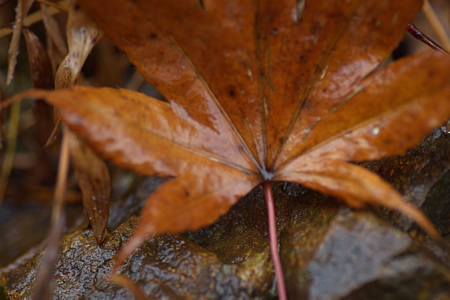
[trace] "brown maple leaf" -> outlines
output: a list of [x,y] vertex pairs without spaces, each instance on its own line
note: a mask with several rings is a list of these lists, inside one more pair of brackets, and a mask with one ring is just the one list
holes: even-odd
[[[378,204],[399,211],[412,218],[431,234],[436,235],[435,229],[425,216],[378,176],[359,166],[349,163],[404,153],[432,129],[450,116],[450,57],[444,53],[429,52],[402,59],[375,70],[398,44],[407,26],[421,6],[422,1],[355,0],[351,1],[133,1],[119,0],[99,1],[79,0],[80,4],[104,32],[129,58],[137,68],[169,101],[164,102],[133,91],[108,88],[78,87],[51,92],[33,91],[27,94],[46,99],[57,107],[65,124],[88,141],[91,146],[118,165],[146,175],[173,177],[148,198],[140,222],[128,244],[119,255],[119,263],[128,257],[147,235],[198,229],[215,221],[255,186],[263,184],[270,203],[270,181],[287,181],[298,183],[343,200],[352,207],[361,207],[365,204]],[[271,242],[271,251],[276,252],[276,242]]]

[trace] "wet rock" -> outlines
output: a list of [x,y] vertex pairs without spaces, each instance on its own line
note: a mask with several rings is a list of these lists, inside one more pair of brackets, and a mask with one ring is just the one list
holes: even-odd
[[[294,222],[284,236],[283,243],[283,263],[288,266],[286,271],[289,296],[293,299],[380,299],[429,299],[433,293],[446,291],[450,293],[450,269],[442,264],[437,258],[409,236],[381,220],[369,212],[357,211],[352,211],[346,208],[342,208],[337,210],[333,216],[327,215],[321,217],[321,221],[309,223],[309,230],[318,232],[307,237],[299,232],[305,231],[305,221],[299,222]],[[319,224],[328,223],[325,227]]]
[[[153,238],[149,238],[145,244],[135,252],[132,258],[121,269],[121,273],[125,275],[137,283],[146,294],[156,298],[177,299],[189,297],[194,299],[200,297],[214,299],[222,297],[246,299],[262,297],[270,292],[273,278],[270,254],[267,247],[263,247],[239,263],[228,264],[221,261],[216,254],[200,246],[185,236],[161,236]],[[103,245],[99,248],[90,230],[80,230],[66,237],[57,267],[54,280],[53,299],[89,298],[113,299],[128,299],[133,296],[126,290],[107,281],[107,275],[113,263],[114,255],[129,237],[137,222],[137,217],[132,217],[107,236]],[[10,297],[14,299],[22,299],[31,297],[32,285],[36,276],[36,266],[42,262],[39,254],[27,262],[21,265],[4,276]]]
[[423,211],[433,222],[441,235],[445,236],[450,237],[450,170],[445,172],[441,178],[431,187],[421,208]]

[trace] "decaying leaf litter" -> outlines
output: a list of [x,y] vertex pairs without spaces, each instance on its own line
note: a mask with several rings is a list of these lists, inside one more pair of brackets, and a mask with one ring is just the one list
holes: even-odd
[[[347,160],[358,161],[402,153],[448,116],[448,57],[435,53],[423,54],[394,63],[372,75],[364,78],[395,46],[413,15],[420,7],[385,7],[393,4],[352,3],[349,8],[333,10],[342,20],[318,4],[306,5],[301,17],[289,15],[293,8],[269,7],[276,4],[262,4],[258,7],[238,7],[234,4],[198,8],[197,4],[176,9],[162,8],[161,14],[145,16],[151,4],[141,2],[142,7],[120,2],[111,3],[109,14],[98,15],[94,4],[81,4],[94,18],[109,37],[125,52],[147,79],[165,95],[170,104],[164,104],[135,93],[123,90],[78,88],[50,93],[34,91],[34,96],[43,97],[58,107],[62,117],[72,130],[86,137],[95,148],[118,164],[145,174],[178,177],[163,185],[149,200],[133,241],[138,245],[146,234],[199,228],[212,222],[255,185],[267,180],[286,180],[297,182],[343,199],[350,205],[358,207],[367,202],[402,210],[431,232],[432,228],[417,210],[407,205],[395,191],[370,172],[343,161]],[[143,27],[141,32],[130,31],[134,26],[112,19],[114,8],[129,11],[131,20]],[[383,24],[390,23],[382,19],[358,21],[360,14],[374,11],[375,11],[388,20],[396,19],[394,29]],[[206,27],[208,18],[228,20],[212,28]],[[217,60],[206,64],[201,58],[211,51]],[[190,40],[183,31],[193,29],[199,36]],[[423,127],[412,130],[411,122],[425,122]],[[149,144],[163,149],[148,154]],[[166,21],[176,20],[190,26],[181,27]],[[291,42],[294,31],[305,38]],[[175,214],[167,215],[170,207],[181,207]],[[361,29],[359,36],[362,40],[355,39],[354,27]],[[223,32],[222,41],[210,32]],[[367,192],[368,187],[372,192],[374,185],[379,189],[378,194]],[[120,125],[113,128],[104,125],[115,122]],[[261,18],[255,29],[255,15]],[[131,242],[126,250],[130,252],[134,249]],[[394,14],[401,8],[404,16]],[[236,31],[245,33],[238,39]],[[89,102],[73,102],[89,98]],[[246,43],[251,36],[254,43]],[[223,37],[234,37],[231,42]],[[234,74],[232,79],[223,74]],[[297,61],[304,62],[300,69]],[[202,17],[206,22],[197,23]]]

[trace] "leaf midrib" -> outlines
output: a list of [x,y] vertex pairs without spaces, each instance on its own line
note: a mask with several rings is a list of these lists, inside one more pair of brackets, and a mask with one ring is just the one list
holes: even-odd
[[359,1],[355,7],[351,15],[352,17],[347,19],[347,20],[334,40],[331,45],[327,50],[326,54],[323,55],[310,80],[305,91],[302,95],[295,111],[294,115],[293,115],[288,128],[283,136],[282,141],[274,158],[273,166],[276,166],[281,153],[286,144],[286,142],[291,134],[295,124],[301,111],[305,104],[308,97],[311,93],[316,82],[318,78],[321,80],[319,75],[322,71],[326,62],[344,33],[346,32],[353,18],[354,14],[360,7],[365,1]]
[[[209,85],[202,75],[198,70],[184,50],[173,36],[174,35],[169,34],[170,31],[165,27],[155,21],[157,19],[152,16],[152,19],[146,18],[149,22],[154,24],[165,32],[166,32],[168,39],[173,42],[182,57],[186,59],[193,71],[198,77],[207,92],[211,97],[214,102],[222,114],[224,118],[231,128],[233,133],[236,137],[240,145],[246,154],[248,158],[252,161],[255,167],[261,172],[261,167],[257,160],[249,148],[249,147],[237,129],[235,125],[232,121],[230,117],[216,96],[212,91]],[[246,170],[254,174],[254,172],[245,168],[238,167],[234,169],[242,170]],[[138,5],[137,6],[142,10],[140,11],[145,11],[144,9]],[[146,11],[150,16],[152,12]],[[229,164],[237,166],[236,164],[231,163]]]
[[392,108],[388,110],[383,111],[348,128],[342,130],[337,134],[333,135],[321,142],[308,149],[304,152],[296,155],[288,159],[282,164],[278,168],[277,175],[281,174],[286,167],[294,160],[302,156],[306,156],[313,152],[338,139],[350,133],[358,130],[376,122],[381,119],[385,118],[389,118],[390,115],[393,115],[406,108],[409,106],[419,103],[421,98],[422,100],[427,96],[431,96],[436,94],[446,86],[446,82],[430,91],[426,91],[408,98],[401,104]]
[[[141,126],[139,123],[124,119],[119,116],[95,106],[87,105],[78,101],[76,101],[68,97],[64,99],[64,101],[73,103],[75,105],[83,108],[89,111],[95,115],[96,114],[109,118],[114,125],[116,120],[126,124],[125,125],[139,128],[139,130],[144,131],[148,134],[157,138],[168,142],[174,146],[198,156],[208,159],[212,161],[234,169],[247,174],[260,174],[254,172],[254,171],[245,167],[234,163],[222,157],[216,155],[210,152],[205,151],[192,147],[186,145],[175,141],[161,135],[157,134],[149,128]],[[69,111],[68,114],[69,114],[74,112]]]

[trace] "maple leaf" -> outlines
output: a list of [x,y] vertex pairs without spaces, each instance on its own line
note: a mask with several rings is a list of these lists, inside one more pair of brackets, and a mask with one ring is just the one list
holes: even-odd
[[298,183],[343,200],[352,207],[361,207],[365,204],[378,204],[399,211],[412,218],[432,235],[437,232],[425,216],[378,176],[363,168],[348,162],[364,161],[403,153],[415,144],[434,127],[450,116],[450,58],[446,54],[434,52],[421,53],[392,63],[380,69],[375,70],[398,44],[407,26],[421,6],[422,1],[245,1],[128,1],[124,0],[98,1],[80,0],[80,4],[104,32],[129,58],[139,72],[169,100],[164,102],[133,91],[108,88],[77,87],[49,92],[36,90],[24,95],[44,98],[57,107],[65,124],[88,141],[92,147],[118,165],[146,175],[173,177],[148,198],[140,222],[128,244],[119,255],[119,262],[125,259],[150,234],[171,233],[197,229],[215,221],[243,196],[256,186],[263,184],[270,203],[270,181],[287,181]]

